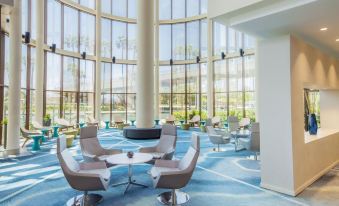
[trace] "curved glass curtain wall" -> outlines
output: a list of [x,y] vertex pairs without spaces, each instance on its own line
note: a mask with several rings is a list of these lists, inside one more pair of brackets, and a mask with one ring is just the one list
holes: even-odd
[[[50,114],[52,118],[63,117],[73,122],[84,121],[86,115],[94,115],[95,55],[95,1],[89,0],[46,0],[45,9],[46,32],[45,43],[48,47],[56,43],[56,53],[45,50],[45,73],[44,106],[45,114]],[[159,0],[159,58],[160,62],[159,71],[159,82],[160,100],[159,111],[161,120],[172,113],[178,120],[190,118],[195,113],[201,114],[202,118],[206,119],[207,107],[207,23],[206,17],[207,7],[207,0]],[[107,0],[102,2],[102,80],[102,101],[101,108],[103,120],[112,120],[117,117],[130,120],[135,118],[135,107],[136,91],[135,87],[136,63],[136,0]],[[214,113],[225,118],[231,114],[254,117],[254,81],[254,44],[250,37],[214,23],[213,60],[214,70]],[[35,42],[36,37],[35,28],[35,5],[38,0],[23,0],[23,16],[22,31],[31,33],[32,43],[22,45],[22,69],[21,118],[22,126],[28,126],[34,116],[35,80]],[[8,105],[8,51],[9,39],[6,34],[4,38],[5,56],[4,82],[0,85],[3,89],[3,118],[7,117]],[[239,57],[239,48],[246,49],[245,58]],[[86,61],[80,57],[83,51],[88,55]],[[226,53],[226,59],[220,59],[221,52]],[[116,57],[116,63],[112,64],[112,57]],[[201,60],[197,64],[197,56]]]

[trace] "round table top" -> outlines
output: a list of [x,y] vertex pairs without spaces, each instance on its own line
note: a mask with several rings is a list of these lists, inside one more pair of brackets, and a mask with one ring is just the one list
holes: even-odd
[[109,163],[117,165],[129,165],[143,163],[147,162],[153,159],[153,157],[151,154],[143,153],[134,153],[134,154],[133,158],[129,158],[127,157],[127,153],[123,153],[119,154],[113,155],[107,158],[106,161]]
[[251,135],[251,134],[250,130],[246,130],[248,129],[244,130],[240,130],[231,132],[231,136],[232,135],[239,137],[247,137]]

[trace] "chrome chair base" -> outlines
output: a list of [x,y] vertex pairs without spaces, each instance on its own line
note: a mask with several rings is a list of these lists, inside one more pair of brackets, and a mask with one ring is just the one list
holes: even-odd
[[[173,191],[170,191],[159,194],[157,198],[159,202],[165,205],[169,205],[174,206],[183,204],[189,201],[189,197],[190,198],[188,194],[177,190],[175,190],[175,194]],[[172,194],[174,193],[174,198],[172,198],[173,195]],[[174,202],[173,200],[174,199]]]
[[[86,194],[88,195],[83,195],[79,195],[68,200],[66,204],[68,206],[95,206],[99,204],[103,199],[103,197],[101,195],[97,194]],[[84,197],[84,196],[85,196],[85,200]]]

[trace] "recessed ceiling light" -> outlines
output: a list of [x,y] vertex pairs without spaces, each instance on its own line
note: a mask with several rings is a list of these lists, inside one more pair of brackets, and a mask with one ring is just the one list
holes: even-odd
[[329,29],[326,27],[319,29],[322,31],[327,31]]
[[339,38],[335,40],[337,41],[335,42],[339,42]]

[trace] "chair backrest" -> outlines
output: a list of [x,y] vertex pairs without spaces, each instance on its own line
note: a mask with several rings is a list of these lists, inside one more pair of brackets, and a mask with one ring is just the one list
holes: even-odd
[[256,123],[252,123],[251,132],[251,142],[250,149],[251,151],[255,151],[259,152],[260,150],[260,126],[258,122],[254,122]]
[[250,118],[242,118],[240,122],[239,123],[240,126],[244,127],[250,125]]
[[229,116],[228,119],[228,123],[229,131],[231,132],[236,131],[239,127],[239,121],[237,117],[235,116]]
[[207,118],[206,120],[206,124],[204,125],[209,126],[213,126],[212,119],[211,118]]
[[97,137],[97,127],[95,126],[90,126],[88,127],[84,127],[80,129],[80,145],[83,156],[86,162],[87,161],[94,161],[93,159],[88,156],[90,155],[96,155],[94,156],[100,155],[104,155],[104,152]]
[[166,119],[166,121],[175,121],[175,117],[173,115],[169,115]]
[[191,176],[196,166],[197,161],[200,153],[200,140],[199,136],[195,133],[193,133],[192,136],[191,141],[191,145],[188,150],[187,152],[181,160],[180,160],[178,168],[183,171],[189,173],[189,179]]
[[194,117],[190,120],[194,122],[200,121],[200,116],[198,115],[197,115],[193,116]]
[[114,117],[114,122],[124,122],[122,118],[118,116]]
[[95,120],[92,116],[88,115],[87,118],[87,122],[91,123],[96,121]]
[[40,129],[44,127],[39,123],[36,121],[32,121],[32,126],[36,129]]
[[207,134],[212,135],[217,135],[217,133],[213,126],[206,126]]
[[221,119],[219,116],[216,116],[212,118],[212,124],[216,124],[220,123]]
[[166,124],[162,126],[162,131],[160,139],[158,144],[156,147],[156,151],[159,152],[165,153],[166,152],[170,149],[174,149],[176,148],[177,134],[177,130],[176,126],[167,124]]

